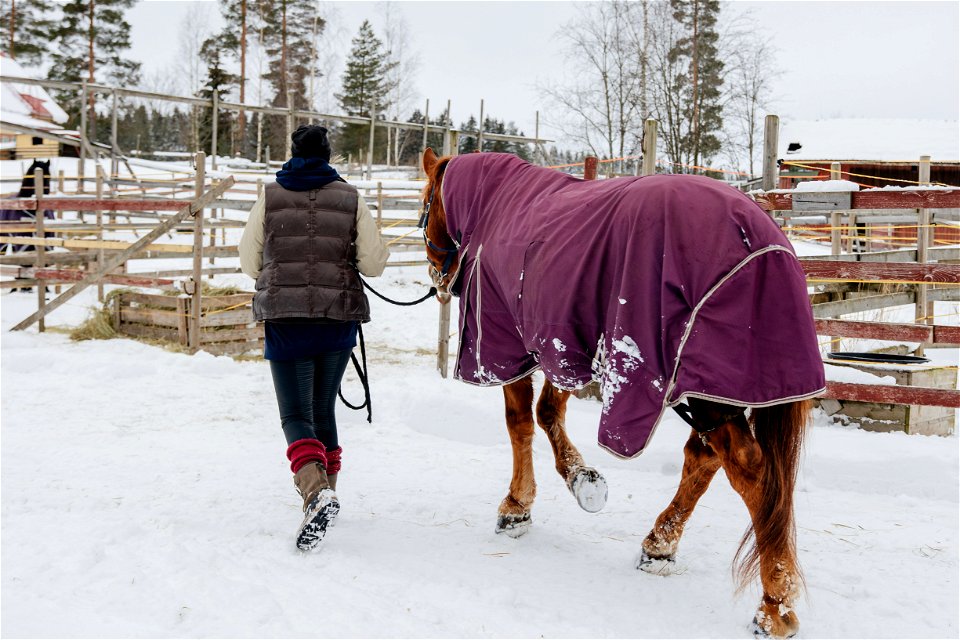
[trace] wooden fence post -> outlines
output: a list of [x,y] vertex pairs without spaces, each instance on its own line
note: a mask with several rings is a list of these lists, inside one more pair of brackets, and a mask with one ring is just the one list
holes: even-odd
[[642,170],[641,175],[646,176],[656,174],[656,160],[657,138],[658,133],[657,128],[657,119],[645,119],[642,142]]
[[[85,190],[84,174],[85,170],[85,161],[87,157],[87,104],[88,96],[87,81],[82,79],[81,86],[80,128],[80,143],[78,166],[77,194],[82,194]],[[80,218],[84,219],[81,213]]]
[[[191,311],[190,326],[188,332],[189,347],[194,351],[200,349],[202,304],[202,270],[203,248],[203,223],[204,211],[202,208],[194,212],[194,235],[193,272],[190,283],[193,290],[186,292],[191,294]],[[196,154],[195,159],[196,168],[195,189],[197,199],[203,194],[205,179],[205,154],[201,151]]]
[[765,119],[764,140],[764,157],[762,183],[762,190],[767,191],[778,188],[779,178],[779,169],[777,163],[778,140],[779,126],[779,117],[775,115],[767,115]]
[[[832,210],[830,215],[831,237],[831,255],[836,256],[841,255],[841,216],[840,211]],[[831,162],[830,177],[831,180],[840,180],[840,162]]]
[[[99,201],[103,198],[104,184],[103,169],[98,160],[96,167],[96,176],[95,189],[96,197]],[[97,240],[102,242],[104,239],[104,218],[102,209],[98,207],[96,213]],[[102,303],[104,299],[104,287],[102,282],[97,283],[97,293],[98,301]],[[102,246],[97,250],[97,260],[98,268],[104,263],[104,250]]]
[[598,158],[594,156],[586,156],[584,160],[584,180],[593,180],[597,178]]
[[[450,325],[452,300],[446,304],[441,304],[439,314],[438,349],[437,368],[442,378],[448,378],[450,330]],[[458,149],[457,145],[453,145],[451,155],[458,155]]]
[[375,126],[376,116],[373,103],[369,106],[370,122],[370,127],[367,156],[367,180],[372,180],[372,170],[375,134]]
[[[928,208],[919,208],[918,213],[917,244],[917,257],[919,265],[924,265],[928,260],[928,249],[931,243],[930,212]],[[916,305],[915,312],[917,321],[927,324],[933,324],[934,308],[934,302],[928,302],[928,286],[924,284],[917,286]],[[922,155],[918,167],[918,182],[922,185],[929,184],[931,169],[930,163],[932,158],[928,155]],[[924,350],[923,344],[919,344],[916,355],[922,355]]]
[[382,230],[382,216],[384,200],[383,199],[383,193],[382,182],[378,181],[377,184],[377,226],[379,230]]
[[477,150],[483,152],[484,107],[484,101],[485,100],[481,99],[480,106],[480,115],[478,123]]
[[217,170],[218,139],[218,122],[219,100],[219,96],[217,91],[213,91],[211,100],[212,116],[212,125],[211,156],[212,170]]
[[[42,200],[43,196],[44,173],[42,169],[35,169],[34,174],[34,194],[37,208],[35,212],[35,219],[36,235],[38,239],[43,240],[45,236],[45,217]],[[38,309],[42,314],[46,303],[46,291],[45,280],[38,278],[36,282],[38,297]],[[36,258],[35,266],[38,271],[45,267],[45,247],[42,243],[35,246]],[[37,326],[40,332],[45,332],[45,323],[42,316]]]

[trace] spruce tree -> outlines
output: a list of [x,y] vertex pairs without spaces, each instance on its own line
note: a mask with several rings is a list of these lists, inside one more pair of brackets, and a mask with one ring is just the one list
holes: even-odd
[[[200,54],[201,58],[207,66],[207,77],[205,85],[198,92],[200,97],[209,100],[216,94],[219,100],[223,100],[232,87],[236,85],[238,77],[224,69],[219,39],[214,37],[206,40],[201,47]],[[231,150],[231,128],[233,123],[232,112],[218,110],[217,119],[217,155],[229,155]],[[211,148],[213,129],[213,107],[202,109],[199,125],[199,134],[201,149],[208,153]]]
[[[133,87],[139,80],[140,64],[126,58],[126,52],[130,45],[130,25],[125,21],[123,11],[134,5],[134,0],[70,0],[62,5],[62,18],[52,33],[56,46],[52,48],[52,64],[48,73],[49,79],[72,82],[79,82],[85,79],[90,82],[102,82],[119,86]],[[75,127],[79,120],[79,96],[71,92],[61,96],[61,103],[72,118],[68,126]],[[92,140],[97,138],[97,117],[89,117]],[[87,107],[93,115],[96,94],[90,92]]]
[[[381,118],[390,105],[388,97],[391,88],[386,76],[395,63],[390,62],[388,54],[384,49],[381,41],[376,36],[369,22],[365,20],[361,26],[357,35],[352,41],[352,47],[342,82],[342,92],[335,95],[347,115],[370,117],[372,107],[374,117]],[[362,158],[368,146],[369,125],[348,124],[343,127],[340,137],[338,147],[341,153],[359,151]]]
[[723,62],[719,59],[717,21],[720,9],[719,0],[670,0],[673,17],[685,30],[686,35],[678,40],[669,53],[671,62],[682,61],[686,63],[687,72],[676,78],[675,89],[681,97],[681,103],[685,105],[683,114],[688,123],[687,132],[676,142],[682,157],[695,166],[709,159],[722,148],[719,134],[722,128],[722,111],[721,94]]
[[[243,105],[246,101],[246,73],[247,53],[250,40],[252,19],[254,15],[253,11],[248,11],[251,0],[221,0],[220,5],[221,14],[225,23],[219,39],[222,50],[229,53],[240,64],[239,73],[236,77],[239,93],[239,102]],[[243,110],[237,114],[237,122],[232,140],[231,151],[246,155],[247,149],[245,132],[246,128],[246,114]]]
[[52,16],[54,4],[51,0],[2,0],[0,14],[0,49],[12,58],[25,66],[37,66],[46,61],[51,32],[55,23]]

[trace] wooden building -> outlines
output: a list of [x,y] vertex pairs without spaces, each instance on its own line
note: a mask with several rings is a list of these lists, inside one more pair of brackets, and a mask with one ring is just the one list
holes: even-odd
[[43,135],[47,133],[64,134],[62,126],[68,119],[67,114],[42,87],[18,83],[5,79],[9,77],[30,77],[27,71],[5,53],[0,53],[0,106],[0,159],[29,159],[61,156],[61,145],[55,138]]

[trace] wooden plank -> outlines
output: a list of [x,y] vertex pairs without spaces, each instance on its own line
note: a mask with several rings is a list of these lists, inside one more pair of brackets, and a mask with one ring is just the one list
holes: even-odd
[[[43,198],[43,208],[66,211],[93,211],[97,210],[121,212],[126,211],[178,211],[189,201],[168,199],[124,199],[81,197],[72,197]],[[0,208],[4,209],[25,210],[37,210],[36,200],[32,198],[7,198],[0,200]]]
[[201,316],[200,323],[200,327],[211,327],[252,324],[255,321],[252,312],[249,308],[241,309]]
[[933,338],[932,342],[935,344],[960,344],[960,327],[956,326],[934,325],[933,327]]
[[[31,238],[7,236],[0,235],[0,242],[21,245],[28,245],[40,247],[60,247],[67,248],[121,250],[131,247],[133,243],[111,240],[91,240],[48,238]],[[162,243],[156,243],[145,246],[144,250],[153,251],[162,251],[176,253],[192,253],[193,247],[189,245]]]
[[[960,207],[960,189],[904,189],[902,190],[875,190],[852,192],[851,209],[944,209]],[[792,211],[794,207],[794,195],[799,192],[769,193],[752,194],[754,199],[760,207],[766,211]]]
[[824,303],[813,305],[813,314],[815,318],[826,318],[895,306],[913,304],[915,300],[914,292],[902,292],[898,293],[875,295],[840,301]]
[[882,340],[912,342],[928,342],[932,340],[934,335],[934,327],[916,324],[857,321],[828,319],[816,319],[815,323],[817,334],[825,336],[863,338]]
[[[75,269],[50,269],[22,268],[13,267],[20,272],[16,277],[27,278],[34,278],[43,280],[56,281],[60,283],[78,282],[87,276],[89,272]],[[156,287],[162,287],[174,284],[174,280],[122,274],[107,274],[103,279],[105,283],[115,284],[127,286]]]
[[170,327],[177,329],[179,325],[179,319],[176,311],[170,310],[122,307],[120,312],[121,326],[130,323],[137,323],[155,326]]
[[241,293],[237,294],[214,296],[207,296],[203,298],[202,307],[203,311],[216,310],[233,306],[238,304],[251,302],[253,298],[254,293]]
[[800,262],[808,279],[831,279],[885,281],[897,281],[960,284],[960,265],[944,264],[873,263],[827,260],[805,260]]
[[163,327],[121,323],[117,333],[133,336],[139,338],[144,338],[164,340],[172,342],[177,342],[177,330]]
[[38,311],[14,326],[11,330],[23,330],[77,295],[89,286],[101,280],[104,275],[109,273],[124,263],[139,250],[157,239],[174,226],[191,215],[202,211],[204,207],[233,185],[233,177],[228,177],[196,200],[186,206],[168,220],[136,242],[129,248],[105,260],[94,273],[72,287],[49,303],[44,309]]
[[177,305],[177,296],[172,296],[134,292],[123,292],[119,294],[121,302],[121,306],[131,303],[165,309],[174,309]]
[[239,329],[206,330],[201,332],[201,344],[237,341],[263,340],[264,336],[264,330],[262,324],[261,326]]
[[937,406],[960,408],[960,391],[956,390],[892,385],[870,385],[828,381],[826,391],[819,397],[843,400],[854,400],[864,402],[874,402],[892,404]]

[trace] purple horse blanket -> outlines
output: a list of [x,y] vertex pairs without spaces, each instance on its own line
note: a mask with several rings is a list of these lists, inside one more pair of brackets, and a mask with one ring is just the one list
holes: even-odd
[[618,457],[632,457],[641,453],[666,409],[690,396],[756,408],[815,396],[825,388],[824,375],[804,274],[792,248],[775,222],[747,196],[716,180],[700,176],[667,175],[587,181],[527,163],[509,154],[482,153],[454,157],[446,168],[441,190],[449,231],[460,247],[461,262],[452,293],[460,297],[460,338],[455,377],[482,386],[508,384],[540,368],[553,384],[569,391],[599,380],[603,403],[598,443]]

